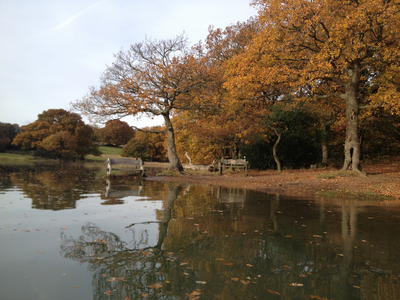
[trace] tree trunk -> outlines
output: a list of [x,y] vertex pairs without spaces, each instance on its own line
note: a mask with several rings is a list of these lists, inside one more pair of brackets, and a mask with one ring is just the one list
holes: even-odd
[[322,164],[325,166],[329,165],[328,164],[328,146],[326,142],[324,140],[322,143]]
[[277,134],[278,138],[275,143],[273,147],[273,156],[275,161],[277,165],[277,169],[278,173],[281,173],[281,164],[277,155],[277,151],[276,150],[279,143],[281,139],[281,134]]
[[182,172],[183,168],[180,160],[176,152],[175,139],[174,131],[172,123],[170,120],[169,114],[164,114],[166,115],[163,115],[166,128],[166,132],[168,140],[168,144],[167,148],[168,152],[168,157],[170,165],[169,166],[169,170],[173,170],[175,171]]
[[346,117],[347,123],[346,130],[345,153],[345,158],[343,167],[341,171],[346,171],[351,163],[352,170],[362,175],[366,175],[362,171],[360,165],[360,153],[361,155],[360,142],[358,132],[358,117],[359,109],[357,101],[357,93],[359,81],[361,74],[360,66],[355,63],[347,72],[350,79],[346,87],[346,93],[342,96],[346,104]]
[[280,133],[278,133],[278,130],[274,127],[270,125],[267,126],[272,129],[278,137],[273,147],[273,156],[275,161],[277,165],[277,169],[278,173],[280,173],[282,172],[281,168],[281,164],[277,155],[277,150],[276,150],[279,143],[281,139],[281,135],[287,131],[289,131],[288,130],[287,126],[284,131]]
[[332,113],[326,118],[323,118],[322,123],[322,140],[321,144],[322,148],[322,165],[327,166],[329,162],[328,159],[328,146],[329,142],[330,126],[336,121],[337,113],[336,111]]

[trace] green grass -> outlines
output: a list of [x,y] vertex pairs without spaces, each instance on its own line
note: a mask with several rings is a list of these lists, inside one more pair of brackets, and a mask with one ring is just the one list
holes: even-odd
[[102,153],[104,155],[116,156],[120,156],[120,155],[122,148],[116,147],[104,146],[100,146],[99,149]]
[[0,164],[5,165],[24,165],[31,164],[35,162],[44,161],[42,162],[49,161],[45,159],[35,158],[29,155],[25,154],[20,154],[4,153],[0,153]]
[[107,159],[104,156],[120,156],[121,151],[122,149],[118,147],[102,146],[100,146],[99,149],[102,153],[103,156],[100,156],[89,155],[85,156],[85,160],[89,161],[98,162],[103,162]]

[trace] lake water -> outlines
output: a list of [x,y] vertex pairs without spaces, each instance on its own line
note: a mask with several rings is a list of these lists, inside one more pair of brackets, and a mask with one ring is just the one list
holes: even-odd
[[65,165],[56,167],[0,167],[0,299],[125,299],[377,299],[400,300],[400,203],[362,202],[347,199],[324,199],[292,198],[250,191],[203,185],[185,185],[147,180],[113,180],[107,183],[104,179],[96,177],[97,170]]

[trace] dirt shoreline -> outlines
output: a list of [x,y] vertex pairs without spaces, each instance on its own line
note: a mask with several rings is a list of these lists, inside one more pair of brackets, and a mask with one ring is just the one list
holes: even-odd
[[400,157],[373,164],[364,164],[363,168],[367,175],[366,177],[359,176],[350,171],[344,172],[338,171],[338,168],[331,167],[315,169],[291,170],[285,170],[280,174],[273,170],[262,171],[254,170],[249,170],[247,177],[243,177],[243,171],[231,172],[227,172],[221,176],[214,173],[198,175],[188,174],[177,176],[155,176],[147,177],[146,180],[157,180],[195,184],[205,184],[262,191],[270,193],[276,193],[294,196],[309,196],[334,197],[338,195],[348,196],[363,199],[367,197],[384,196],[400,200]]

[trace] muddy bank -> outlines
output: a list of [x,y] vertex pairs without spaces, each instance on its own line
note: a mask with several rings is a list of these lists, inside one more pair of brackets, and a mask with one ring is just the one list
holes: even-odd
[[350,171],[344,172],[339,172],[337,168],[330,167],[317,169],[291,170],[285,170],[281,173],[271,170],[266,171],[248,170],[248,176],[243,177],[243,171],[231,172],[227,172],[223,175],[219,176],[215,173],[206,173],[199,175],[189,173],[179,176],[152,176],[145,178],[148,180],[160,180],[174,182],[206,184],[248,189],[257,190],[272,193],[277,193],[295,196],[324,196],[347,195],[357,197],[372,197],[376,195],[400,199],[400,158],[391,159],[391,160],[373,164],[366,164],[362,166],[367,175],[366,177],[361,177]]

